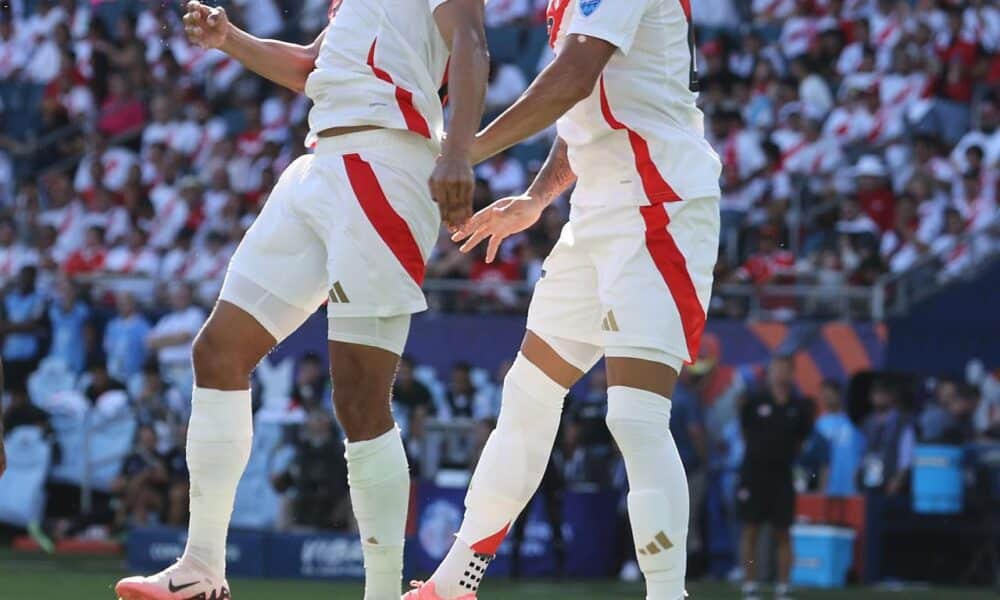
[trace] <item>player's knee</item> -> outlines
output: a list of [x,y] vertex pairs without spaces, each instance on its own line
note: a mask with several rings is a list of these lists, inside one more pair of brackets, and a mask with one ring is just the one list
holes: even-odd
[[670,404],[666,398],[646,391],[620,386],[609,387],[608,409],[606,421],[609,430],[627,460],[632,453],[657,451],[664,445],[669,436]]
[[210,323],[197,335],[192,346],[192,359],[197,382],[200,387],[225,389],[232,384],[233,380],[246,381],[257,362],[256,358],[246,356],[240,345],[232,343],[232,337]]

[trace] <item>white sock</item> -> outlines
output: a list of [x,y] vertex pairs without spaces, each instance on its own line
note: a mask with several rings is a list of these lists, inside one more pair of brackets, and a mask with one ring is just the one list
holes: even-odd
[[365,600],[399,600],[401,594],[404,540],[410,488],[410,479],[408,465],[399,430],[395,428],[373,440],[347,443],[346,449],[352,505],[362,542],[366,575]]
[[466,497],[466,513],[455,543],[430,580],[435,584],[437,594],[446,599],[459,598],[476,592],[487,566],[497,551],[513,522],[532,498],[545,472],[559,426],[566,389],[550,378],[520,353],[505,378],[501,410],[496,429],[492,432],[480,458]]
[[624,457],[629,485],[628,505],[639,566],[645,576],[647,588],[647,600],[676,600],[684,598],[689,499],[686,475],[675,443],[669,430],[670,401],[664,397],[650,392],[621,386],[611,386],[608,391],[608,425]]
[[252,443],[252,411],[250,390],[222,391],[194,387],[192,399],[192,414],[189,422],[187,442],[187,460],[190,473],[190,514],[189,533],[183,561],[193,560],[220,578],[225,578],[226,539],[237,487],[249,459]]

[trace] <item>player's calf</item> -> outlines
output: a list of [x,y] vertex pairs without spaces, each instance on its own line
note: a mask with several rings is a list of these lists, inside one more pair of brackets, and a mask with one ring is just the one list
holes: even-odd
[[346,449],[352,505],[361,537],[366,573],[365,600],[398,600],[402,582],[403,550],[410,484],[409,471],[403,443],[390,411],[390,391],[399,356],[388,349],[363,344],[332,341],[330,347],[335,409],[348,439]]
[[648,391],[617,385],[609,388],[609,397],[607,423],[624,457],[629,483],[628,507],[639,565],[646,579],[648,600],[679,600],[685,596],[684,583],[686,567],[686,544],[689,513],[689,497],[684,469],[669,429],[670,403],[665,397]]

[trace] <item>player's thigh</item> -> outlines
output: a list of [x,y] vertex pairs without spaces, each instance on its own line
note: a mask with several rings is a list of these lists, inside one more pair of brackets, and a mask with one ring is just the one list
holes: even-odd
[[594,365],[603,354],[600,342],[601,307],[597,290],[597,272],[586,250],[575,237],[572,223],[568,223],[550,255],[544,262],[542,277],[536,284],[529,308],[527,323],[528,334],[522,346],[522,353],[557,382],[571,384]]
[[605,314],[602,324],[602,337],[605,348],[626,349],[622,357],[644,361],[663,362],[677,373],[684,362],[695,358],[705,324],[718,248],[718,202],[714,199],[699,199],[668,205],[619,208],[604,219],[607,232],[594,255],[598,270],[600,297]]
[[313,229],[294,209],[293,203],[298,197],[314,200],[323,196],[322,187],[310,170],[311,156],[297,159],[282,175],[261,212],[234,253],[219,299],[229,303],[249,314],[279,343],[298,328],[327,298],[329,276],[326,267],[326,246]]

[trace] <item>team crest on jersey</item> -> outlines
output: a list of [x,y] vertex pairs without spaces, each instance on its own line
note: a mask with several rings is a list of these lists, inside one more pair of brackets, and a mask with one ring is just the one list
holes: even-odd
[[580,0],[580,9],[583,15],[588,17],[596,11],[602,3],[603,0]]

